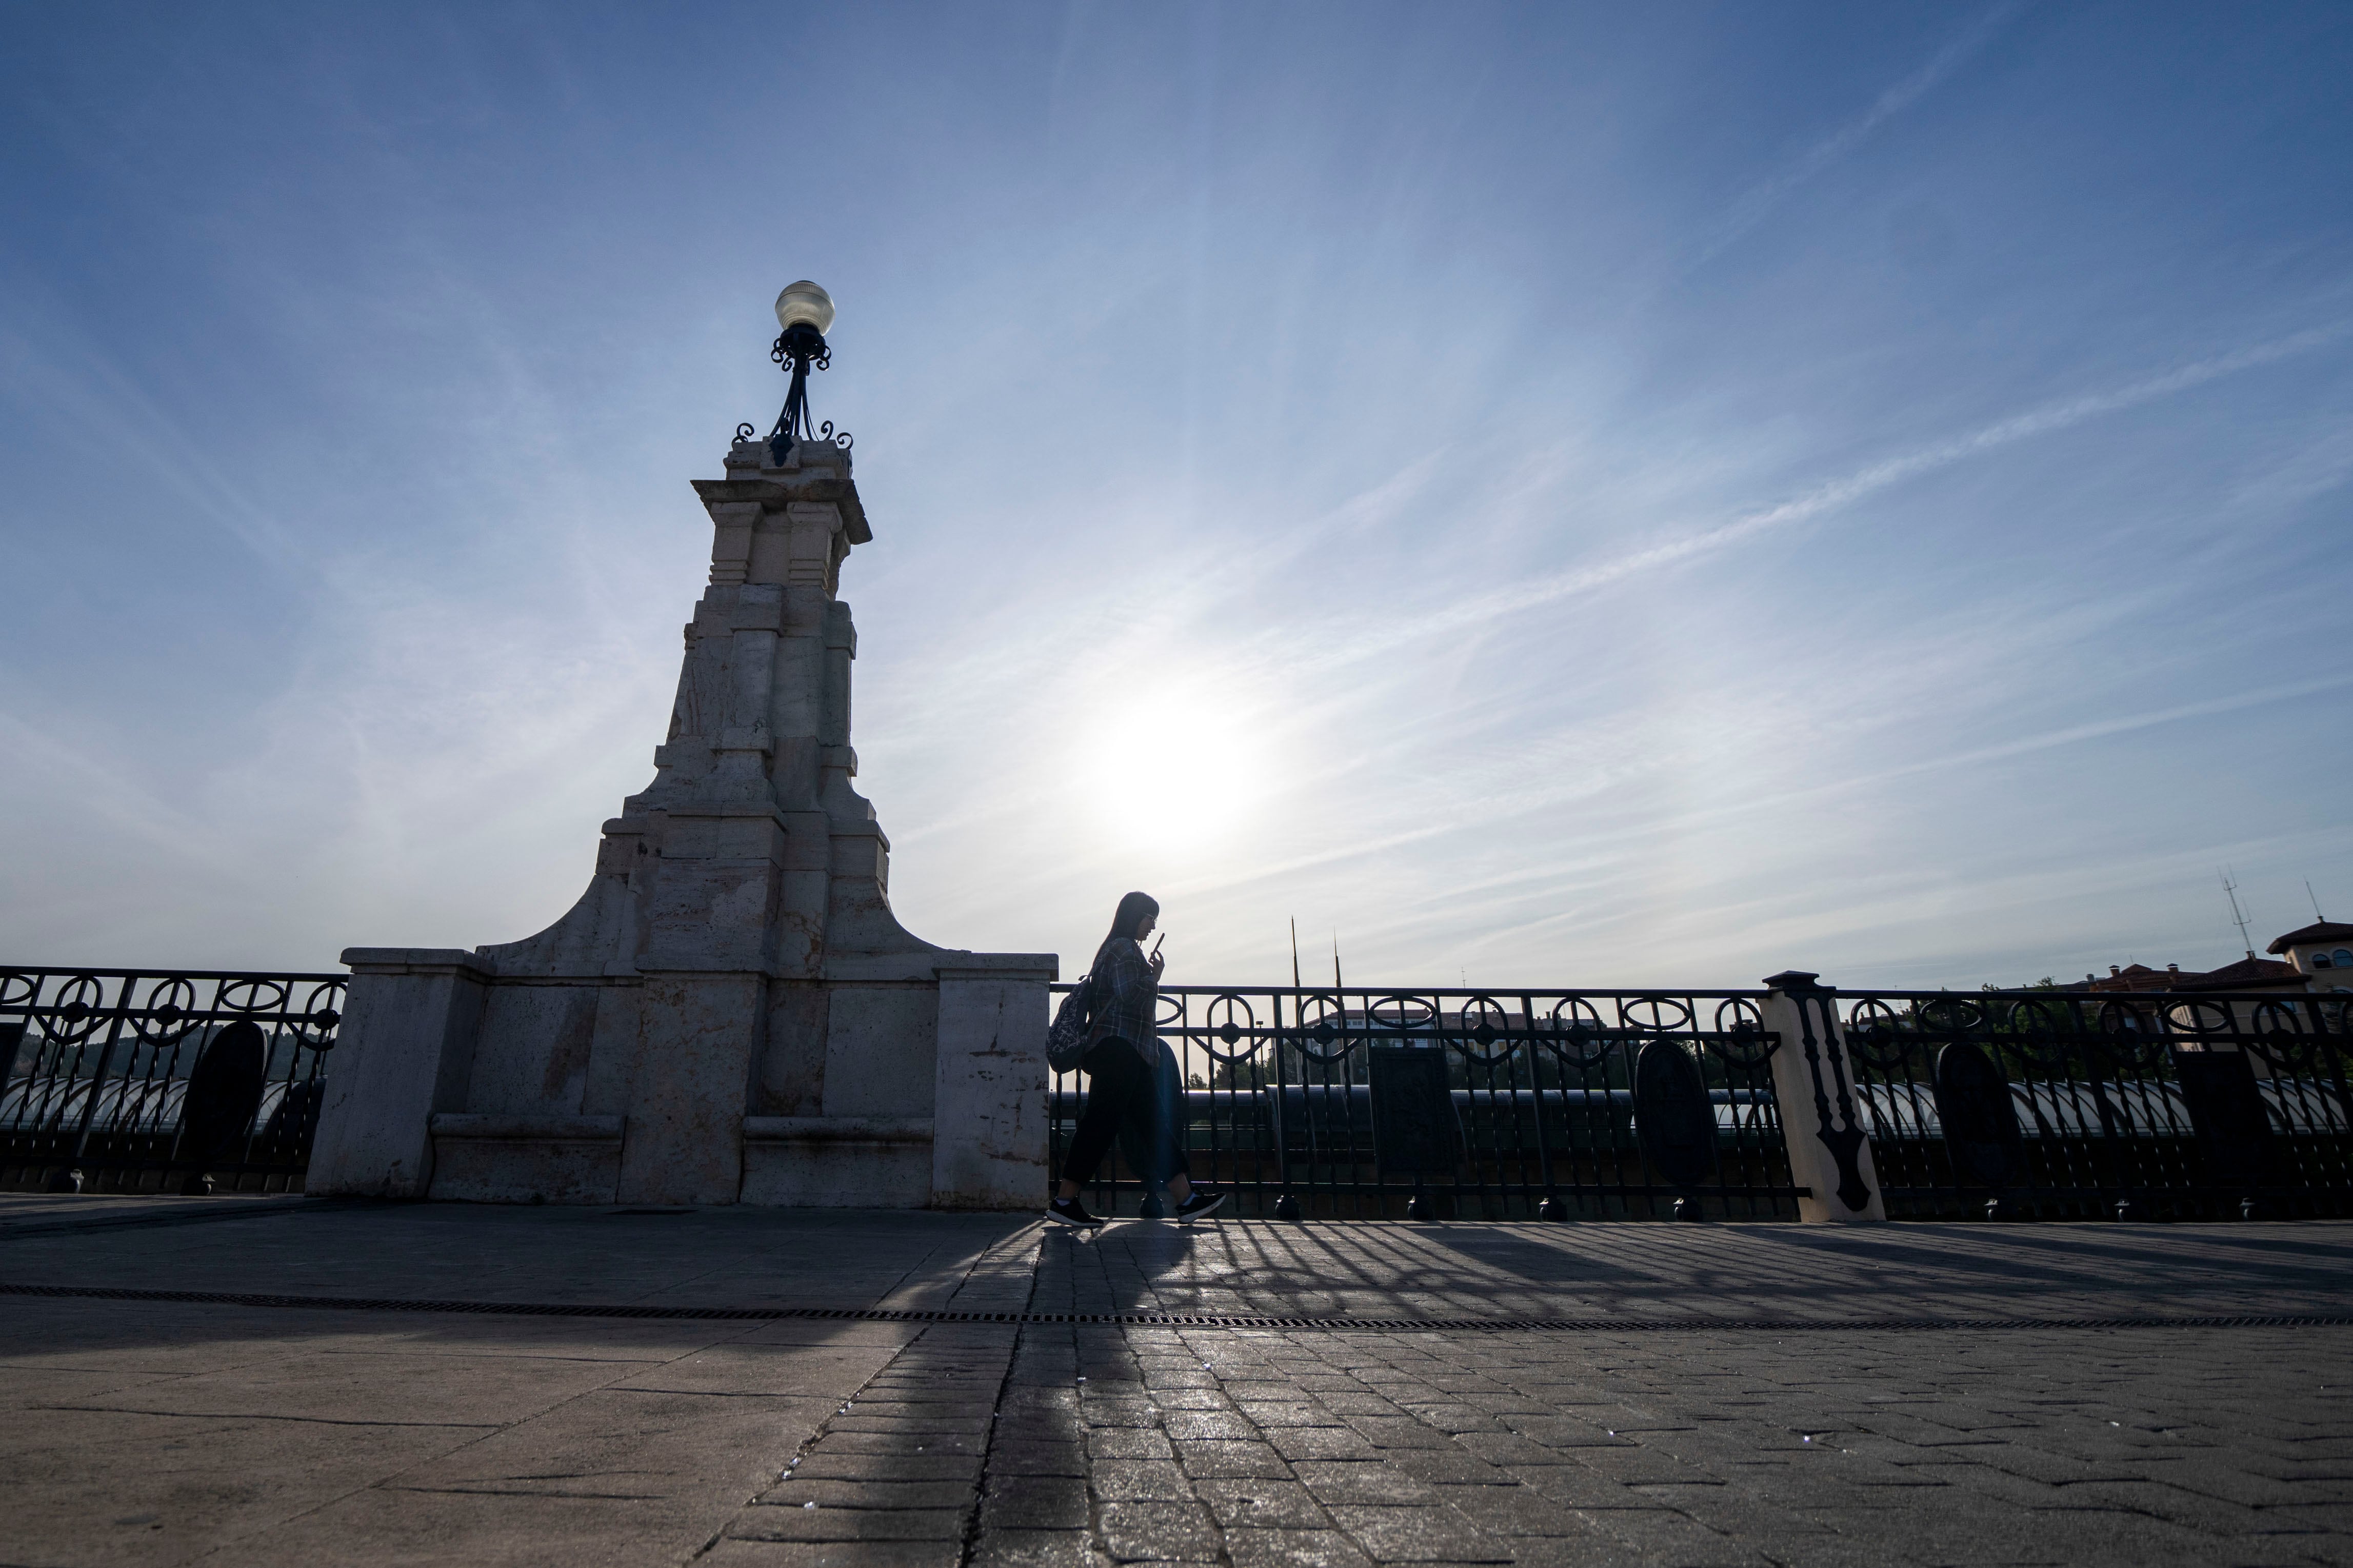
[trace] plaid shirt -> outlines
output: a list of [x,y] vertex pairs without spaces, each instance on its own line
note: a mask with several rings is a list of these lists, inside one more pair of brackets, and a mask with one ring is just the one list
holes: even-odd
[[1148,1064],[1155,1061],[1157,981],[1138,943],[1130,938],[1112,937],[1100,948],[1092,970],[1092,1020],[1102,1039],[1121,1038],[1129,1041]]

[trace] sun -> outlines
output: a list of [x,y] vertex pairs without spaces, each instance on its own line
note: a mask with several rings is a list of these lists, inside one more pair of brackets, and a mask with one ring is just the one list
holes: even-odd
[[1096,833],[1109,845],[1163,857],[1208,849],[1239,827],[1263,790],[1270,761],[1263,747],[1253,748],[1239,706],[1196,689],[1174,688],[1123,699],[1117,713],[1106,724],[1090,726],[1082,741],[1086,761],[1076,771]]

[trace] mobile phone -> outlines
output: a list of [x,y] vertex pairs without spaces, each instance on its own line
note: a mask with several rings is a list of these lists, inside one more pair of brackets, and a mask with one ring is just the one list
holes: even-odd
[[1155,940],[1155,945],[1149,956],[1156,956],[1160,950],[1161,943],[1165,942],[1166,932],[1162,931]]

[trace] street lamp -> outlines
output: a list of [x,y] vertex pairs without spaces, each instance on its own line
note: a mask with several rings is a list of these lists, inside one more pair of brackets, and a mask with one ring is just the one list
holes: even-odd
[[809,368],[825,369],[829,365],[829,349],[823,335],[835,320],[835,307],[825,289],[806,279],[788,285],[778,296],[774,309],[782,331],[772,347],[771,360],[790,372],[791,381],[785,406],[767,440],[772,461],[781,467],[788,452],[801,441],[824,439],[847,450],[852,440],[847,432],[837,433],[829,421],[812,430],[807,403],[807,380]]

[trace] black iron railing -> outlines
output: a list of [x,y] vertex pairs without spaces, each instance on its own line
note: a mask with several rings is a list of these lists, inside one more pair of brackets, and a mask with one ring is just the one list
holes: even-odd
[[[1232,1189],[1240,1214],[1348,1217],[1796,1217],[1796,1197],[1773,1098],[1769,1059],[1778,1042],[1760,1028],[1759,992],[1515,992],[1167,986],[1160,991],[1159,1037],[1166,1045],[1160,1114],[1176,1124],[1194,1179]],[[1103,1214],[1157,1213],[1161,1205],[1136,1173],[1155,1157],[1138,1149],[1148,1118],[1140,1115],[1100,1172],[1087,1201]],[[1085,1101],[1086,1078],[1057,1074],[1051,1090],[1052,1157],[1057,1173]]]
[[0,1189],[62,1191],[298,1191],[307,1164],[323,1089],[323,1057],[333,1047],[346,979],[343,975],[0,968]]
[[2111,994],[2047,991],[1967,994],[1840,991],[1834,994],[1892,1216],[2010,1215],[2018,1217],[2289,1218],[2353,1214],[2353,1097],[2348,1090],[2353,996],[2173,994]]

